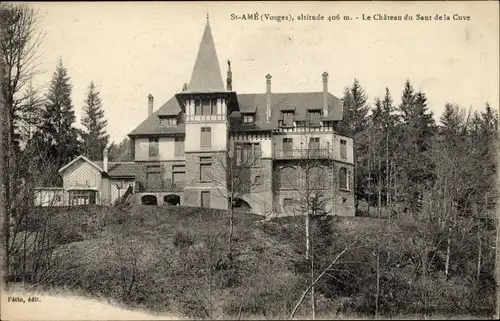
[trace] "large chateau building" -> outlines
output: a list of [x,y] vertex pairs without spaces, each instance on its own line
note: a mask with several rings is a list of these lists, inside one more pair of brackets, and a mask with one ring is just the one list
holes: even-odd
[[317,92],[272,93],[272,75],[265,76],[266,92],[254,94],[238,94],[232,87],[232,75],[229,61],[225,86],[222,76],[208,18],[189,83],[184,86],[183,91],[174,95],[157,110],[153,112],[153,95],[148,97],[148,117],[128,135],[133,142],[135,162],[138,166],[135,194],[138,203],[150,201],[160,203],[176,199],[172,195],[177,195],[181,205],[226,209],[231,204],[258,213],[296,213],[303,205],[303,201],[319,202],[325,210],[336,215],[354,215],[353,142],[351,138],[337,135],[334,130],[337,123],[342,120],[343,102],[328,92],[328,73],[322,74],[322,90]]
[[81,156],[60,170],[64,183],[64,204],[69,205],[93,203],[102,204],[113,204],[125,195],[136,204],[165,204],[226,209],[230,206],[260,214],[290,215],[316,210],[335,215],[354,216],[354,167],[352,138],[336,134],[335,128],[342,119],[343,102],[328,92],[328,73],[318,74],[318,85],[322,90],[311,92],[273,93],[272,88],[272,76],[265,75],[265,93],[239,94],[232,87],[231,65],[228,61],[226,82],[223,80],[208,18],[189,83],[155,111],[153,95],[148,96],[148,117],[128,135],[132,142],[134,163],[108,163],[106,151],[103,160],[96,162]]

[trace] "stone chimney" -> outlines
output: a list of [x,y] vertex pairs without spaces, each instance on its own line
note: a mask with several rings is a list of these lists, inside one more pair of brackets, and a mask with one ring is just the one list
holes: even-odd
[[154,98],[150,93],[148,96],[148,117],[152,115],[153,113],[153,106]]
[[103,152],[103,168],[104,172],[108,172],[108,148],[105,148]]
[[269,123],[271,118],[271,80],[272,76],[269,74],[267,75],[266,76],[266,122]]
[[323,80],[323,114],[324,116],[328,116],[328,74],[326,71],[322,74]]
[[227,74],[226,85],[227,91],[232,91],[232,79],[231,64],[229,60],[227,61],[228,65],[228,69]]

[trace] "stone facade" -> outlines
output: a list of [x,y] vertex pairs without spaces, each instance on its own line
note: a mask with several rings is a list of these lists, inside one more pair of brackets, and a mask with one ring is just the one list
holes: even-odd
[[[323,90],[317,92],[273,93],[271,89],[271,75],[266,76],[266,92],[261,94],[239,94],[230,86],[224,87],[210,25],[207,21],[189,84],[160,107],[156,112],[152,111],[153,96],[148,97],[148,117],[129,136],[133,142],[135,161],[141,165],[136,177],[137,183],[138,202],[150,196],[158,199],[153,203],[163,204],[163,198],[170,194],[182,196],[181,205],[225,209],[232,205],[235,209],[268,215],[287,215],[291,212],[298,213],[305,199],[310,199],[315,193],[325,200],[324,210],[332,215],[354,216],[354,168],[353,139],[334,133],[335,124],[342,120],[343,102],[328,92],[328,73],[322,73]],[[173,182],[173,167],[184,165],[183,181]],[[227,84],[232,84],[229,64]],[[342,184],[338,184],[339,175],[345,178]],[[250,159],[254,164],[242,164]],[[311,162],[318,166],[309,169]],[[343,176],[338,173],[345,167]]]

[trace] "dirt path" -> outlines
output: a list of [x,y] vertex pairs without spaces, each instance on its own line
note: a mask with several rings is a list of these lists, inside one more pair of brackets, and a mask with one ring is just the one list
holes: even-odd
[[[1,320],[180,320],[175,316],[159,316],[150,314],[140,311],[133,311],[124,309],[105,303],[85,298],[81,298],[74,296],[61,294],[55,295],[51,295],[40,293],[30,293],[23,291],[17,290],[8,294],[2,291],[1,300]],[[39,302],[29,302],[29,297],[35,297],[39,298]]]

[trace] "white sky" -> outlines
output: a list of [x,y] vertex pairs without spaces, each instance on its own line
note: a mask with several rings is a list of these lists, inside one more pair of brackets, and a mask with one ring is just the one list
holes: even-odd
[[[358,78],[372,104],[375,97],[383,95],[387,85],[398,105],[405,80],[409,78],[416,89],[426,93],[431,111],[440,115],[446,102],[453,102],[463,106],[482,110],[486,101],[498,109],[499,91],[499,2],[338,2],[322,3],[316,2],[270,3],[248,2],[196,2],[175,3],[163,2],[49,3],[31,3],[43,16],[40,27],[47,33],[40,51],[43,74],[36,78],[34,84],[48,84],[60,57],[68,70],[73,88],[73,100],[79,124],[84,96],[91,79],[100,91],[108,123],[108,130],[112,140],[120,141],[147,117],[147,96],[150,92],[155,98],[155,110],[182,88],[182,84],[189,81],[208,12],[222,73],[225,80],[226,58],[231,60],[233,75],[233,89],[240,93],[265,92],[265,75],[271,73],[273,92],[322,91],[321,73],[329,72],[329,92],[341,98],[344,87],[351,85],[354,78]],[[256,13],[299,16],[299,14],[352,15],[353,21],[296,21],[292,22],[260,21],[231,21],[231,14]],[[458,14],[471,17],[470,21],[376,21],[363,21],[360,14],[371,15],[377,14],[412,15]]]

